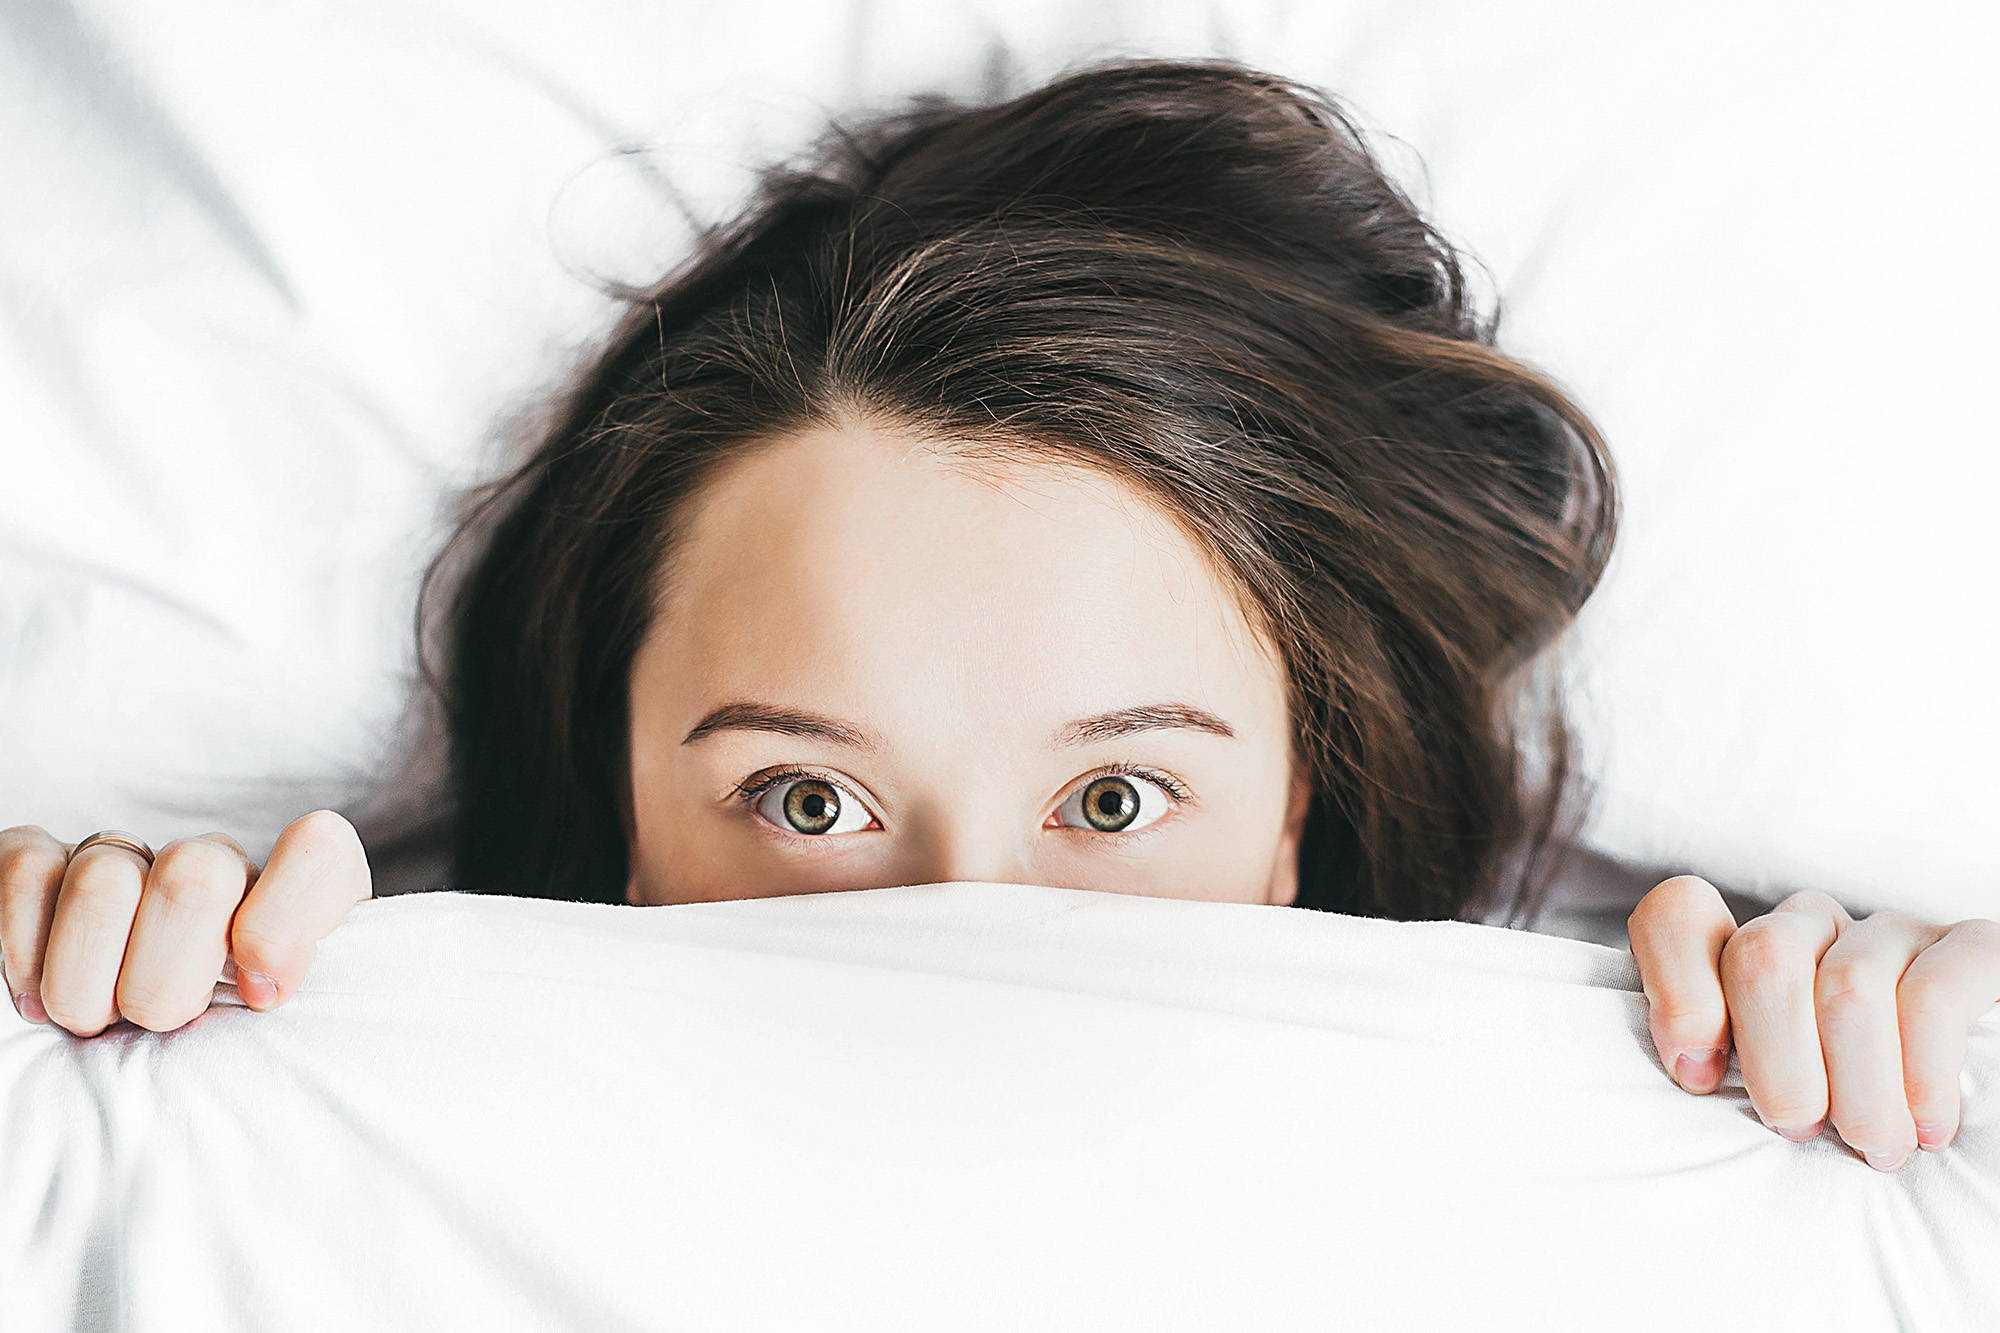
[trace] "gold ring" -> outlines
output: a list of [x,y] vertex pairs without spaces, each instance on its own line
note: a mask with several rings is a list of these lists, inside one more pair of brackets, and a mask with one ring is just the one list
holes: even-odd
[[71,862],[81,852],[94,845],[105,844],[120,845],[138,853],[145,859],[149,867],[153,864],[155,857],[153,850],[141,840],[131,835],[115,830],[104,830],[92,834],[75,845],[70,854]]

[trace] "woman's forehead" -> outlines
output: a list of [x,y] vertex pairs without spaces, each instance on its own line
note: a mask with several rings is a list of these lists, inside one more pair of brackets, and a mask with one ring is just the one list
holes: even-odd
[[1169,516],[1123,483],[1098,471],[1031,464],[976,470],[888,433],[851,425],[788,438],[733,464],[705,489],[676,540],[673,584],[634,673],[671,676],[677,693],[708,688],[719,697],[842,696],[851,708],[878,713],[889,695],[904,701],[978,698],[996,712],[1030,709],[1037,724],[1155,698],[1199,700],[1225,716],[1264,705],[1281,672],[1243,617],[1235,596]]

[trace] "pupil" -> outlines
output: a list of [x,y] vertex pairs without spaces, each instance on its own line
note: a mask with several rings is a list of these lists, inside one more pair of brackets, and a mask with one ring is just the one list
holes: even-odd
[[824,798],[817,794],[808,794],[801,803],[808,817],[816,820],[822,816],[825,804]]

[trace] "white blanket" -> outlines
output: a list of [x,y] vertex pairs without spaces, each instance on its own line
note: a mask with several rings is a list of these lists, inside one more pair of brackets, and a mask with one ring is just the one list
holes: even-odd
[[1459,923],[1399,923],[1257,906],[1130,897],[1033,886],[960,883],[661,908],[595,906],[448,893],[370,900],[325,942],[301,993],[279,1012],[255,1014],[226,987],[209,1013],[170,1035],[120,1026],[90,1041],[0,1017],[0,1323],[11,1329],[991,1329],[1993,1329],[2000,1314],[2000,1022],[1972,1029],[1960,1139],[1893,1174],[1875,1173],[1833,1135],[1794,1145],[1757,1123],[1734,1067],[1718,1094],[1690,1097],[1657,1067],[1633,959],[1602,945]]

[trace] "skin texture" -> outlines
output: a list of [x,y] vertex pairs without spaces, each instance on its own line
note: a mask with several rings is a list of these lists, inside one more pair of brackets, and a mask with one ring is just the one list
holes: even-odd
[[[1108,475],[1039,464],[1024,468],[948,459],[920,439],[850,422],[775,441],[730,465],[697,496],[671,562],[672,586],[632,668],[630,903],[666,904],[966,880],[1023,883],[1163,897],[1290,905],[1308,788],[1293,773],[1284,672],[1276,652],[1258,639],[1227,585],[1164,513]],[[819,737],[733,727],[686,739],[705,715],[736,700],[825,714],[877,739],[874,751]],[[1089,715],[1171,702],[1222,718],[1233,736],[1174,726],[1066,746],[1051,744],[1058,727]],[[782,786],[753,809],[733,789],[793,764],[831,781],[845,816],[817,835],[786,819]],[[1080,814],[1087,786],[1115,762],[1149,766],[1184,785],[1188,800],[1138,775],[1112,799],[1139,797],[1139,816],[1126,831],[1099,831]]]

